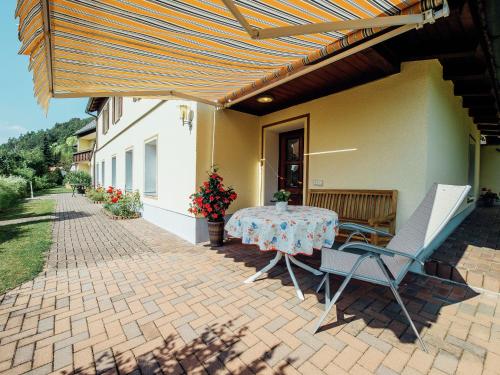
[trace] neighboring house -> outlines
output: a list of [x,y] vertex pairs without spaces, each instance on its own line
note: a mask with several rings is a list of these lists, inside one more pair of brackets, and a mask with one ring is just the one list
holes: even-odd
[[[299,204],[309,188],[397,189],[399,193],[398,212],[398,226],[406,220],[433,182],[473,185],[471,199],[478,196],[480,134],[459,97],[455,96],[452,83],[444,80],[442,65],[436,60],[402,63],[401,73],[261,116],[253,115],[229,109],[217,110],[205,104],[175,99],[169,100],[104,98],[90,99],[89,108],[98,114],[97,127],[98,136],[95,157],[97,182],[102,185],[113,185],[124,189],[141,191],[144,203],[144,218],[192,242],[206,240],[205,221],[188,213],[189,195],[203,182],[212,163],[218,165],[226,183],[233,186],[240,195],[230,212],[243,207],[269,204],[273,193],[280,187],[295,188]],[[192,129],[179,118],[185,106],[192,112]],[[469,202],[463,209],[464,216],[475,205]]]
[[96,138],[96,121],[92,120],[87,124],[73,134],[77,137],[77,144],[76,151],[73,155],[73,162],[74,170],[87,172],[93,176],[92,158],[93,152],[95,146]]

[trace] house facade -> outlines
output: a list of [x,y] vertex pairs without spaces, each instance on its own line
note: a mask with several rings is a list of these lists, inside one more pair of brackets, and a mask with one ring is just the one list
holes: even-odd
[[443,65],[437,60],[404,62],[398,73],[293,106],[261,115],[250,114],[231,109],[220,109],[198,102],[173,98],[143,99],[128,97],[95,98],[90,100],[88,109],[97,115],[96,146],[92,160],[95,182],[100,185],[140,191],[143,198],[145,219],[191,242],[206,241],[207,233],[204,220],[188,213],[189,196],[203,181],[212,164],[218,166],[226,184],[234,187],[239,196],[228,213],[245,207],[271,204],[272,194],[281,187],[293,190],[299,204],[305,203],[308,189],[398,189],[397,227],[406,220],[434,182],[472,186],[470,199],[464,204],[456,220],[460,221],[474,206],[479,192],[480,150],[480,133],[468,111],[463,106],[463,98],[456,95],[453,83],[443,78]]

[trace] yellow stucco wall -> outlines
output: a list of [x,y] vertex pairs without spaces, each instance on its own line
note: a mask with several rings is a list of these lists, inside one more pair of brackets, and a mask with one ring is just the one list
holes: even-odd
[[425,115],[423,110],[426,100],[426,65],[419,63],[403,64],[401,73],[384,79],[270,114],[261,118],[261,126],[305,113],[310,113],[310,153],[356,148],[352,152],[311,155],[309,159],[309,188],[319,188],[312,185],[312,179],[323,180],[323,188],[395,189],[399,190],[398,215],[398,222],[406,219],[415,207],[417,203],[414,197],[421,194],[425,183],[425,165],[422,161],[425,153]]
[[79,138],[78,141],[77,150],[79,151],[83,151],[87,150],[92,149],[92,148],[94,144],[95,138],[91,139]]
[[442,80],[442,66],[435,61],[427,62],[428,78],[427,115],[427,148],[426,157],[427,171],[426,190],[435,182],[462,185],[468,184],[469,134],[476,141],[475,154],[475,182],[470,194],[477,197],[479,191],[480,141],[480,134],[466,110],[462,106],[462,98],[454,96],[452,82]]
[[[479,138],[459,99],[454,96],[452,85],[442,80],[441,66],[438,61],[423,61],[403,64],[401,73],[345,91],[298,105],[260,117],[252,116],[228,110],[217,111],[215,138],[215,159],[228,183],[234,185],[241,196],[233,209],[259,204],[262,187],[260,181],[259,169],[261,126],[306,114],[310,114],[309,147],[309,188],[397,189],[399,193],[397,226],[407,219],[419,203],[432,182],[467,184],[468,134],[473,134]],[[201,104],[197,117],[201,122],[198,128],[197,147],[197,184],[205,178],[204,171],[210,166],[212,133],[212,109]],[[349,152],[313,154],[344,149],[357,149]],[[313,180],[323,180],[323,187],[313,186]]]
[[240,197],[231,205],[228,214],[245,207],[258,205],[259,169],[259,155],[260,151],[259,136],[259,117],[231,110],[215,111],[215,134],[213,133],[214,127],[214,108],[203,104],[198,104],[197,149],[197,157],[196,186],[200,185],[207,177],[206,171],[210,169],[212,162],[212,143],[215,139],[214,146],[213,162],[219,167],[219,172],[223,176],[226,186],[233,186]]
[[493,192],[500,193],[500,152],[496,150],[500,148],[500,146],[489,145],[491,146],[482,146],[480,151],[481,157],[480,182],[480,188],[484,188],[491,189]]
[[91,174],[91,172],[90,163],[88,162],[79,162],[81,163],[77,163],[77,168],[76,166],[77,171],[83,171],[88,173]]

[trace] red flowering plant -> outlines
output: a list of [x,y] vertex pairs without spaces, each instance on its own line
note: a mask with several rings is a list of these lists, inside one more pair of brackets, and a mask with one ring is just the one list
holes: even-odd
[[222,182],[223,178],[217,173],[218,169],[213,167],[208,173],[209,177],[207,181],[203,182],[202,186],[199,187],[198,191],[190,196],[191,203],[190,204],[189,212],[195,214],[200,214],[206,218],[210,222],[223,222],[226,211],[232,202],[237,198],[237,194],[231,186],[226,188]]
[[113,215],[125,218],[131,218],[139,216],[141,210],[143,205],[140,199],[140,193],[137,191],[133,192],[129,192],[123,193],[121,189],[119,189],[109,186],[106,190],[106,202],[104,208],[113,214]]

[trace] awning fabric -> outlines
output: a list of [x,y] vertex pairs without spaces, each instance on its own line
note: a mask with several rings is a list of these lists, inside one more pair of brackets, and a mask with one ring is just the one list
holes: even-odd
[[[252,40],[221,0],[19,0],[15,14],[19,19],[19,37],[22,43],[20,53],[30,56],[30,68],[33,72],[35,95],[42,107],[47,108],[51,97],[93,97],[114,95],[145,96],[161,95],[170,91],[210,102],[223,104],[328,55],[333,54],[358,41],[377,33],[381,29],[369,29],[285,37],[261,40]],[[420,13],[441,3],[436,0],[239,0],[234,2],[253,27],[262,28],[354,19],[362,19],[401,14]]]

